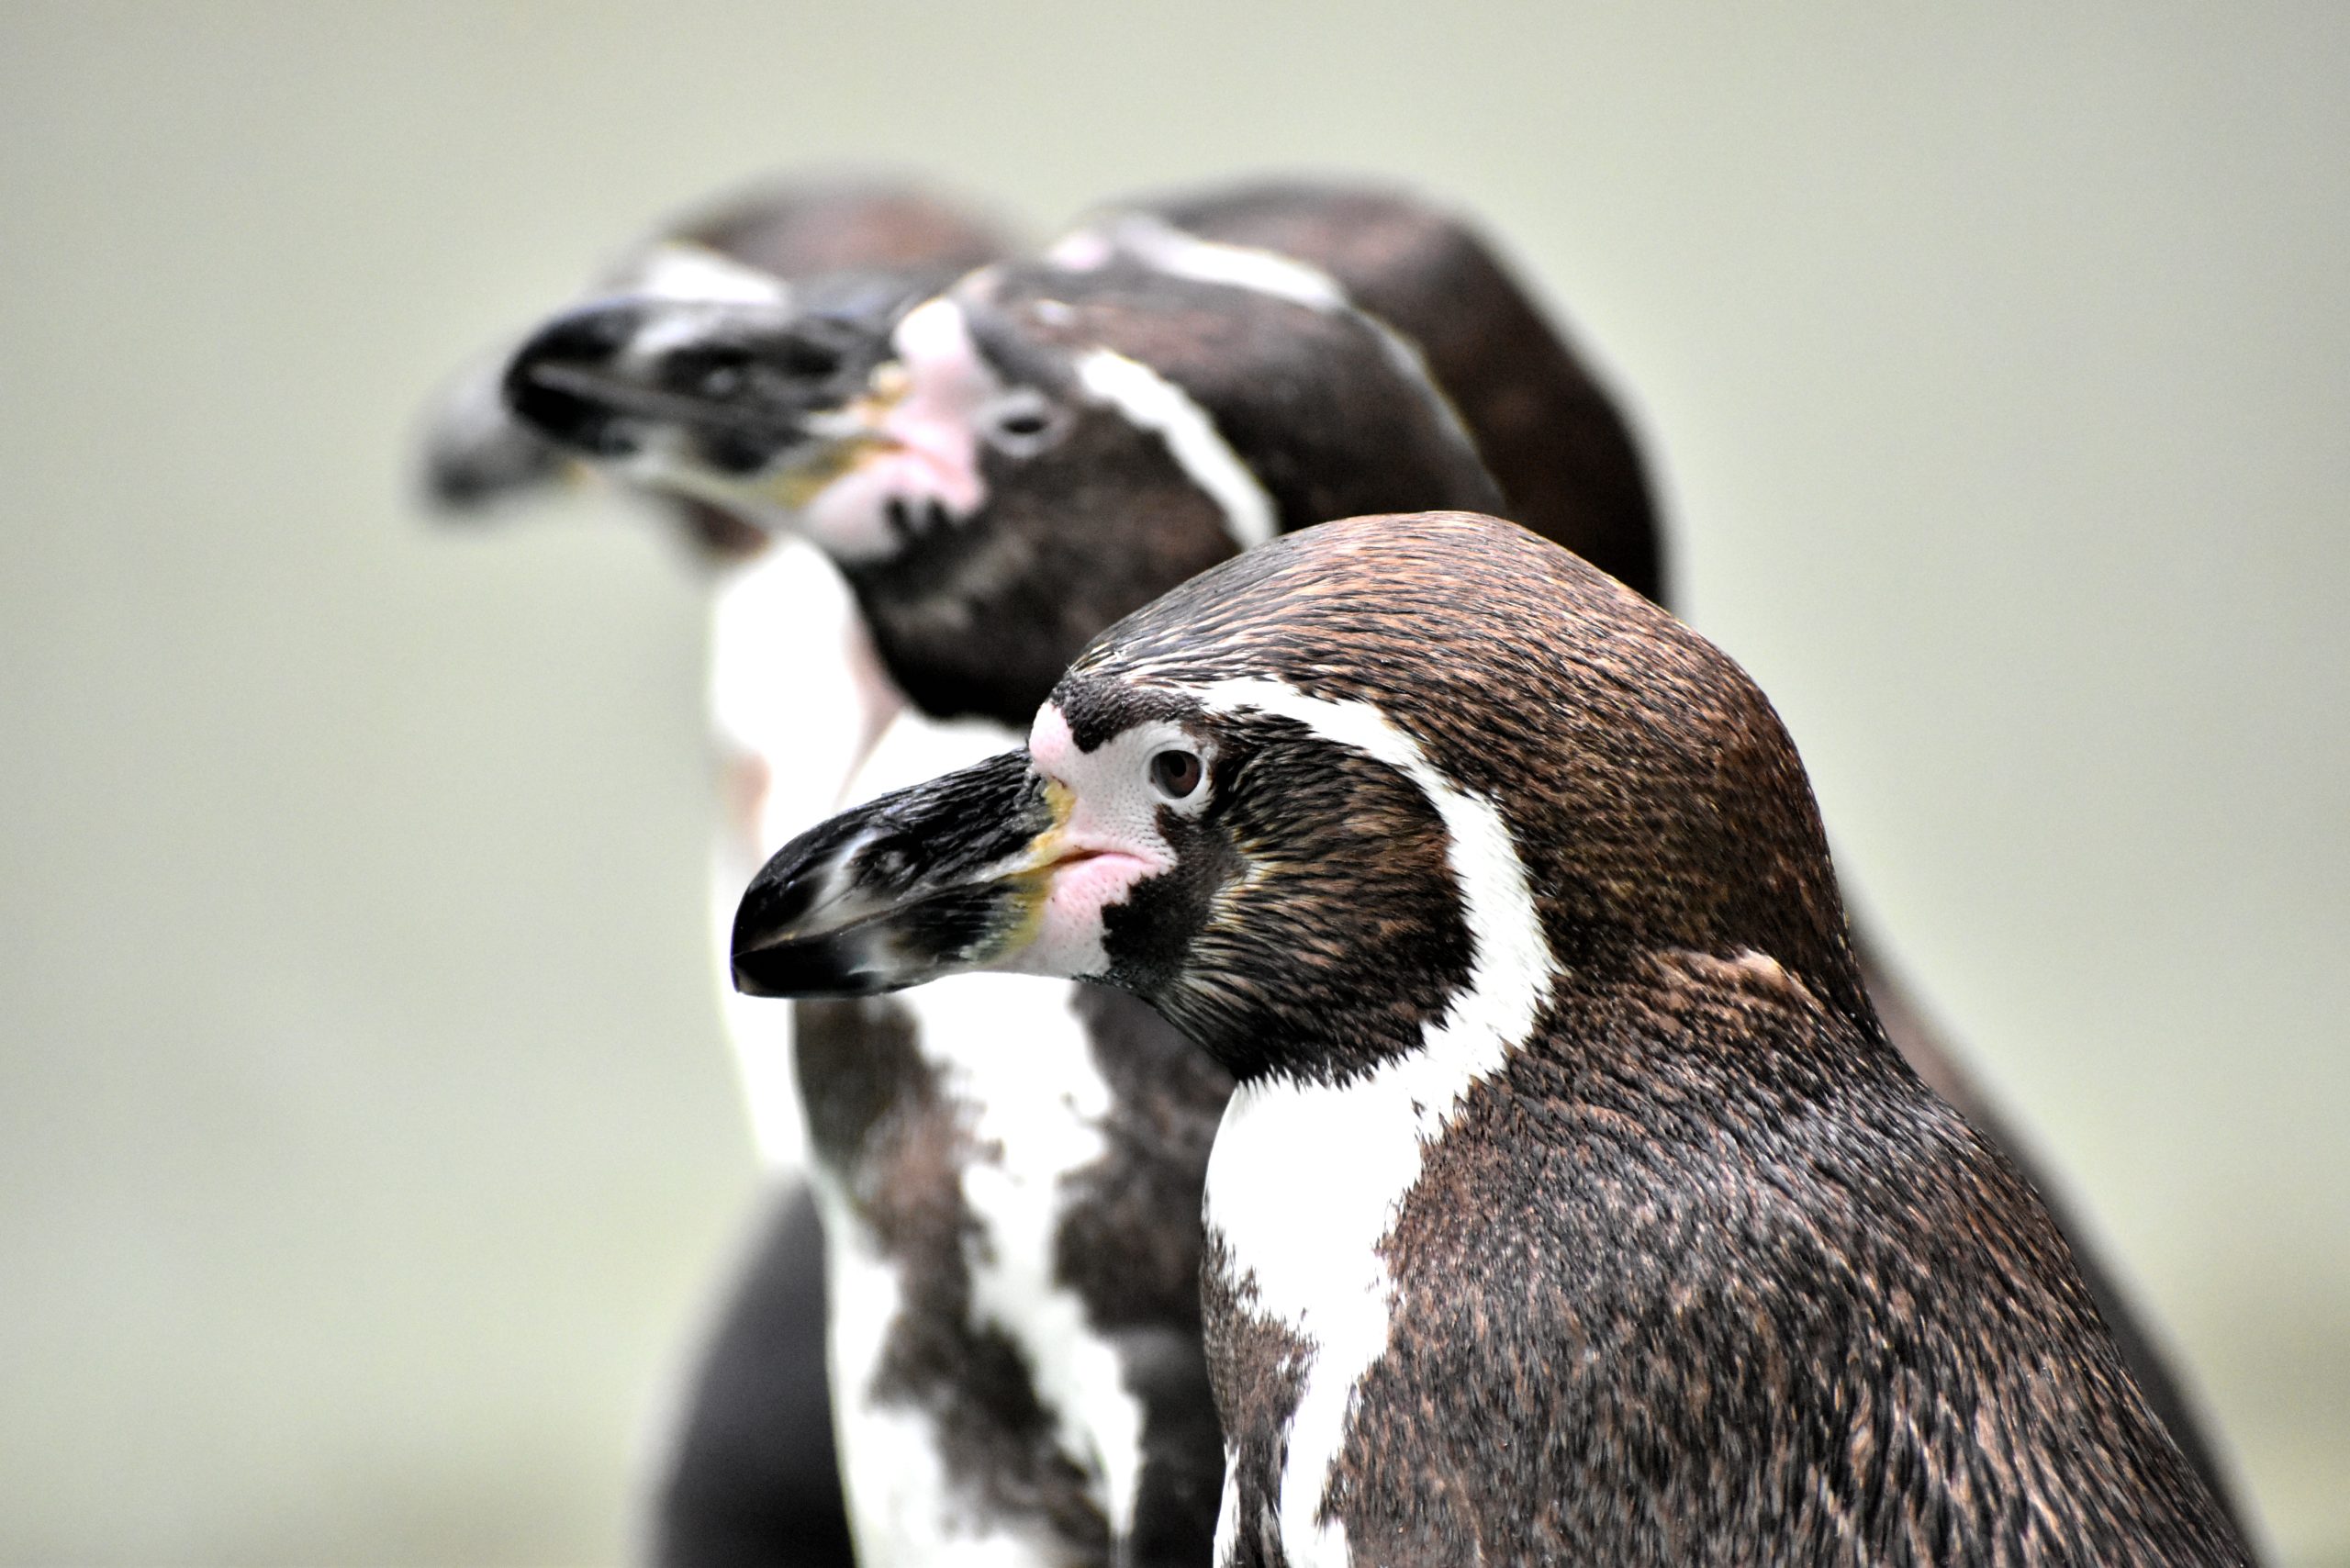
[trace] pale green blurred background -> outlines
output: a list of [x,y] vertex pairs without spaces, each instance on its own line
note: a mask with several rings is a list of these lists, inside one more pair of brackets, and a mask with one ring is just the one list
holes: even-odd
[[674,553],[610,500],[554,507],[509,532],[435,532],[407,501],[404,444],[418,401],[462,358],[562,297],[632,229],[683,198],[775,165],[900,162],[993,195],[1039,227],[1106,191],[1282,165],[1399,174],[1480,212],[1621,379],[1665,481],[1692,616],[1762,677],[1804,745],[1846,866],[1910,971],[2062,1169],[2203,1388],[2288,1562],[2350,1562],[2350,1080],[2343,1064],[2350,894],[2344,699],[2350,655],[2350,9],[1912,7],[1066,6],[848,5],[6,6],[0,24],[0,1561],[28,1562],[609,1563],[624,1553],[636,1450],[753,1178],[707,977],[699,595]]

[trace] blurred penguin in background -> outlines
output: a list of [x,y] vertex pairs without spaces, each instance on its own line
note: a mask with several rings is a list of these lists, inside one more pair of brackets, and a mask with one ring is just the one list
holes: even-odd
[[[787,1564],[828,1568],[852,1560],[834,1448],[823,1353],[822,1238],[801,1175],[803,1134],[790,1083],[789,1010],[741,1007],[729,990],[724,1013],[769,1189],[663,1437],[646,1519],[648,1561],[699,1568]],[[836,801],[840,788],[887,718],[890,705],[828,569],[810,548],[688,496],[633,488],[710,583],[712,598],[711,712],[724,806],[711,880],[713,923],[722,945],[743,879],[789,830]],[[903,180],[799,178],[771,181],[692,209],[629,248],[587,292],[727,304],[759,316],[758,331],[797,330],[797,376],[862,378],[871,364],[820,357],[872,344],[904,308],[1011,248],[1004,229],[972,205]],[[420,488],[431,506],[454,522],[489,521],[597,473],[596,466],[509,415],[501,387],[511,342],[453,378],[428,409],[421,434]],[[698,390],[757,391],[728,381],[743,360],[716,348],[699,367]]]

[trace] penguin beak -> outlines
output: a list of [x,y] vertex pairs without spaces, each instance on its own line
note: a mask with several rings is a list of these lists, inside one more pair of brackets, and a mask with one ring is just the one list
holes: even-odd
[[445,516],[472,519],[510,500],[579,476],[577,461],[507,410],[500,384],[510,353],[503,350],[487,362],[475,364],[443,387],[426,410],[421,427],[420,487],[425,502]]
[[1069,791],[1036,773],[1025,751],[1014,751],[849,811],[802,834],[775,855],[750,885],[740,905],[733,934],[733,970],[736,990],[756,996],[855,996],[893,991],[963,971],[1013,968],[1040,935],[1056,873],[1095,854],[1068,839]]
[[639,476],[755,518],[772,508],[794,509],[851,465],[873,444],[880,414],[867,386],[887,356],[895,297],[880,291],[849,309],[814,311],[782,301],[683,299],[640,294],[595,301],[550,319],[512,355],[503,377],[504,404],[526,429],[566,452],[628,468]]

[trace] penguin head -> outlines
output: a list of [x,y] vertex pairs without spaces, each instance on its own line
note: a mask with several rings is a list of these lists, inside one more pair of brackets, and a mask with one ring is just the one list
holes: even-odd
[[763,293],[623,294],[595,299],[560,313],[536,330],[510,357],[503,375],[504,405],[523,426],[576,457],[650,487],[732,506],[755,523],[772,524],[812,484],[811,454],[825,447],[824,421],[849,402],[887,351],[887,330],[906,305],[926,292],[927,275],[858,272],[788,286],[777,280]]
[[[509,379],[516,410],[580,451],[648,479],[807,535],[834,559],[856,594],[888,668],[912,700],[933,713],[1024,721],[1066,664],[1100,628],[1210,565],[1286,530],[1351,513],[1414,507],[1498,505],[1492,483],[1426,376],[1369,320],[1346,307],[1116,263],[1079,272],[1043,263],[984,268],[893,319],[861,347],[828,342],[829,358],[804,353],[809,310],[786,326],[756,308],[615,300],[589,317],[554,324],[517,361]],[[563,399],[554,412],[520,390],[528,384]],[[592,376],[576,372],[583,354],[599,361]],[[704,373],[715,355],[726,369],[715,383]]]
[[[1009,243],[993,223],[959,204],[900,179],[800,177],[769,181],[727,194],[671,218],[603,270],[589,292],[592,297],[629,297],[731,302],[788,313],[797,286],[832,274],[874,270],[902,275],[904,290],[917,297],[1007,251]],[[469,520],[493,515],[498,507],[588,474],[576,450],[515,417],[507,407],[504,382],[515,348],[510,342],[453,376],[426,407],[418,438],[422,497],[442,516]],[[693,502],[686,520],[703,542],[737,553],[751,542]]]
[[1053,253],[1080,266],[1123,253],[1166,271],[1230,279],[1265,289],[1342,299],[1393,330],[1453,404],[1508,503],[1508,515],[1662,604],[1668,602],[1665,553],[1656,504],[1636,434],[1625,411],[1557,314],[1540,306],[1491,240],[1465,218],[1404,188],[1361,181],[1292,178],[1248,181],[1136,197],[1111,206],[1057,244]]
[[1866,1015],[1818,816],[1793,747],[1767,701],[1728,658],[1644,599],[1518,527],[1466,513],[1355,519],[1296,533],[1193,579],[1103,633],[1066,673],[1035,719],[1026,748],[842,815],[780,850],[745,893],[733,935],[737,986],[770,995],[884,991],[968,969],[1001,969],[1104,981],[1142,994],[1243,1079],[1270,1073],[1342,1081],[1449,1029],[1510,1043],[1525,1038],[1564,987],[1608,987],[1661,949],[1767,958],[1856,1017]]

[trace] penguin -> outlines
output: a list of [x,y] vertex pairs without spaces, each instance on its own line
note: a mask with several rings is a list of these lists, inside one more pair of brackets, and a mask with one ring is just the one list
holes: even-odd
[[[847,1564],[852,1550],[833,1442],[824,1351],[822,1234],[801,1172],[800,1118],[789,1094],[789,1021],[775,1009],[726,1009],[768,1186],[657,1439],[639,1552],[662,1568]],[[810,355],[877,342],[899,311],[970,269],[1012,251],[1004,228],[969,205],[900,180],[801,177],[772,180],[702,205],[664,224],[600,274],[588,292],[755,308],[764,331],[797,330],[803,374]],[[640,492],[709,583],[712,594],[711,698],[724,806],[712,883],[720,944],[743,879],[793,828],[838,795],[822,785],[778,789],[797,774],[853,767],[896,705],[878,677],[863,672],[829,714],[802,687],[780,691],[771,678],[780,660],[809,657],[795,629],[842,619],[829,572],[809,549],[688,497]],[[451,381],[423,419],[420,491],[442,517],[467,521],[508,516],[513,503],[595,469],[507,411],[501,385],[511,342]],[[826,666],[869,673],[871,662],[854,638],[820,655]],[[699,388],[722,387],[724,365],[706,355]],[[835,367],[837,375],[861,378],[870,364]],[[828,717],[840,735],[810,734]]]
[[[1325,309],[1352,309],[1388,333],[1388,348],[1433,389],[1425,411],[1475,450],[1499,485],[1509,514],[1661,603],[1670,584],[1657,510],[1629,425],[1565,333],[1553,327],[1474,228],[1408,194],[1379,186],[1286,180],[1117,201],[1051,245],[1044,254],[1063,271],[1140,270],[1232,286]],[[968,638],[948,622],[895,664],[916,671],[913,702],[933,713],[979,713],[1013,722],[1055,651],[1071,650],[1103,608],[1139,603],[1140,585],[1111,572],[1089,579],[1099,596],[1023,662],[1003,652],[1012,627],[1036,624],[1050,608],[1015,604],[1024,590],[1064,583],[1039,549],[1035,580],[1024,584],[996,567],[994,603],[973,610]],[[689,413],[643,435],[660,451],[635,458],[648,482],[723,498],[772,528],[807,528],[804,473],[821,473],[833,447],[776,446],[732,474],[698,450]],[[2224,1506],[2236,1517],[2224,1472],[2195,1406],[2113,1275],[2080,1241],[2082,1227],[2050,1198],[2102,1311],[2147,1395]],[[1928,1016],[1863,939],[1861,960],[1880,1015],[1903,1055],[1931,1084],[2041,1182],[2026,1144],[1978,1091]],[[892,623],[948,613],[957,594],[951,551],[908,549],[923,567],[894,570],[912,587],[859,592],[889,661]],[[1104,464],[1069,513],[1067,533],[1097,556],[1125,524],[1114,476],[1141,469]],[[663,347],[637,364],[641,376],[667,375],[661,357],[692,346],[654,306],[633,330]],[[955,498],[917,484],[905,501],[907,520],[918,524],[954,515]],[[966,429],[948,436],[933,419],[931,444],[988,448],[984,410],[973,403]],[[815,535],[855,583],[864,573],[854,544],[826,542],[820,523]],[[965,540],[987,528],[991,508],[979,507],[969,528],[937,531],[940,541]],[[903,370],[893,351],[878,355],[884,401]],[[868,458],[900,438],[855,422]],[[1238,440],[1262,425],[1257,416],[1215,410]],[[1016,407],[1033,392],[1015,376],[1003,392]],[[1311,505],[1284,518],[1283,527],[1318,520]]]
[[[1048,252],[1078,265],[1122,253],[1192,275],[1252,278],[1259,287],[1297,289],[1279,273],[1305,266],[1331,291],[1398,330],[1453,403],[1507,501],[1507,514],[1671,610],[1665,535],[1631,427],[1570,335],[1541,309],[1473,225],[1408,192],[1380,185],[1289,179],[1259,181],[1113,202]],[[1856,929],[1854,942],[1880,1020],[1909,1065],[2024,1169],[2075,1248],[2076,1259],[2142,1388],[2240,1530],[2244,1525],[2227,1468],[2206,1433],[2206,1417],[2114,1272],[2082,1240],[2086,1233],[2013,1124],[1971,1077],[1959,1053],[1882,956],[1878,939]]]
[[[985,756],[1093,633],[1170,584],[1277,533],[1393,497],[1493,507],[1499,492],[1439,392],[1386,328],[1340,302],[1293,297],[1118,261],[1077,270],[1043,261],[988,267],[903,315],[867,390],[830,414],[806,408],[757,427],[725,411],[699,421],[641,393],[677,384],[668,313],[643,302],[610,301],[549,325],[509,374],[514,410],[645,486],[666,484],[816,543],[842,569],[886,673],[919,715],[885,734],[859,790],[928,776],[943,745]],[[1039,1562],[1201,1562],[1208,1555],[1223,1465],[1199,1323],[1197,1198],[1229,1081],[1146,1006],[1102,989],[979,976],[881,1002],[803,1008],[795,1025],[798,1075],[830,1265],[836,1422],[859,1557],[867,1564],[981,1554]],[[1016,1071],[1003,1071],[1002,1037],[1030,1042]],[[578,406],[600,378],[615,387],[603,407]]]
[[1890,1047],[1851,947],[1823,829],[1796,752],[1764,696],[1728,656],[1639,595],[1525,529],[1472,513],[1351,519],[1289,535],[1200,575],[1105,632],[1068,668],[1018,748],[820,823],[778,854],[745,892],[733,936],[736,985],[754,995],[865,997],[983,969],[1085,979],[1145,999],[1237,1081],[1216,1132],[1204,1197],[1206,1337],[1228,1458],[1214,1547],[1218,1564],[1462,1563],[2244,1563],[2244,1546],[2127,1372],[2057,1229],[2025,1178]]

